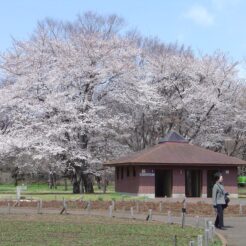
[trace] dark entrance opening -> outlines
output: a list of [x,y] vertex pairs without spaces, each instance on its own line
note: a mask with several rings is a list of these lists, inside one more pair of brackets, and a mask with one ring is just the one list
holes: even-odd
[[172,195],[172,171],[170,170],[158,169],[156,170],[155,171],[155,197],[171,197]]
[[219,170],[207,170],[207,197],[212,197],[212,189],[215,182],[215,179],[214,174],[217,172],[219,172]]
[[201,170],[194,170],[190,169],[185,171],[185,193],[186,197],[201,197],[202,181],[202,174]]

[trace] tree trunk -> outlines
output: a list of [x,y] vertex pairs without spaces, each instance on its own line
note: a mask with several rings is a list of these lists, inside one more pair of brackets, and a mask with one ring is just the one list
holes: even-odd
[[87,182],[87,193],[94,193],[93,181],[93,177],[91,176],[89,176]]
[[78,181],[74,181],[73,184],[73,193],[75,194],[79,194],[80,193],[80,189],[79,182]]
[[18,186],[18,181],[17,177],[14,177],[14,185],[17,186]]
[[105,181],[103,184],[103,193],[105,194],[107,190],[107,186]]
[[54,188],[57,189],[57,178],[55,170],[53,173],[53,180]]
[[48,184],[49,182],[49,188],[52,189],[54,185],[53,173],[51,170],[49,173],[49,179]]
[[83,176],[82,172],[80,172],[80,181],[79,179],[80,187],[80,193],[83,194],[85,193],[84,183]]
[[86,194],[87,193],[94,193],[93,182],[93,175],[91,174],[85,174],[83,175],[84,179],[83,177],[85,189]]
[[18,167],[15,167],[13,171],[12,172],[12,177],[14,180],[14,185],[17,186],[18,184]]
[[80,192],[80,184],[77,178],[77,173],[75,169],[74,168],[73,178],[72,176],[73,191],[74,194],[79,194]]
[[97,176],[98,177],[95,177],[97,184],[98,189],[100,190],[101,188],[101,177]]
[[102,180],[103,190],[104,195],[105,194],[107,189],[108,181],[107,177],[106,176],[106,172],[104,169],[104,172],[102,176]]
[[68,190],[67,183],[67,178],[65,176],[64,181],[64,188],[66,192]]
[[48,184],[49,182],[49,188],[52,189],[54,188],[57,189],[56,180],[56,172],[54,171],[50,171],[49,174],[49,179]]

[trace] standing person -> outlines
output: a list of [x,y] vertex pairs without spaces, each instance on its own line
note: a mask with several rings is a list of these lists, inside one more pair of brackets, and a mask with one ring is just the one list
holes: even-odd
[[215,177],[215,183],[213,187],[212,193],[213,207],[215,208],[217,216],[216,217],[215,223],[215,227],[219,229],[224,230],[223,211],[224,208],[226,204],[225,199],[225,192],[223,184],[222,186],[223,178],[222,174],[218,172],[214,175]]

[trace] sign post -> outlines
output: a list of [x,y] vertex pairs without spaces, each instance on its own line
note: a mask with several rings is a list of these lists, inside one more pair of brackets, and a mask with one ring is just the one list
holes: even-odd
[[16,197],[18,204],[19,204],[21,197],[21,193],[22,191],[26,191],[27,190],[27,186],[23,185],[19,186],[17,186],[16,189]]

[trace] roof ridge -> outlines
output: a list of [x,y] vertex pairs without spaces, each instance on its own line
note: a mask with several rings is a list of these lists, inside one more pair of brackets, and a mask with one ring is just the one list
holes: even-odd
[[164,138],[160,138],[159,143],[168,142],[183,142],[188,143],[188,140],[186,139],[180,134],[175,131],[170,131]]

